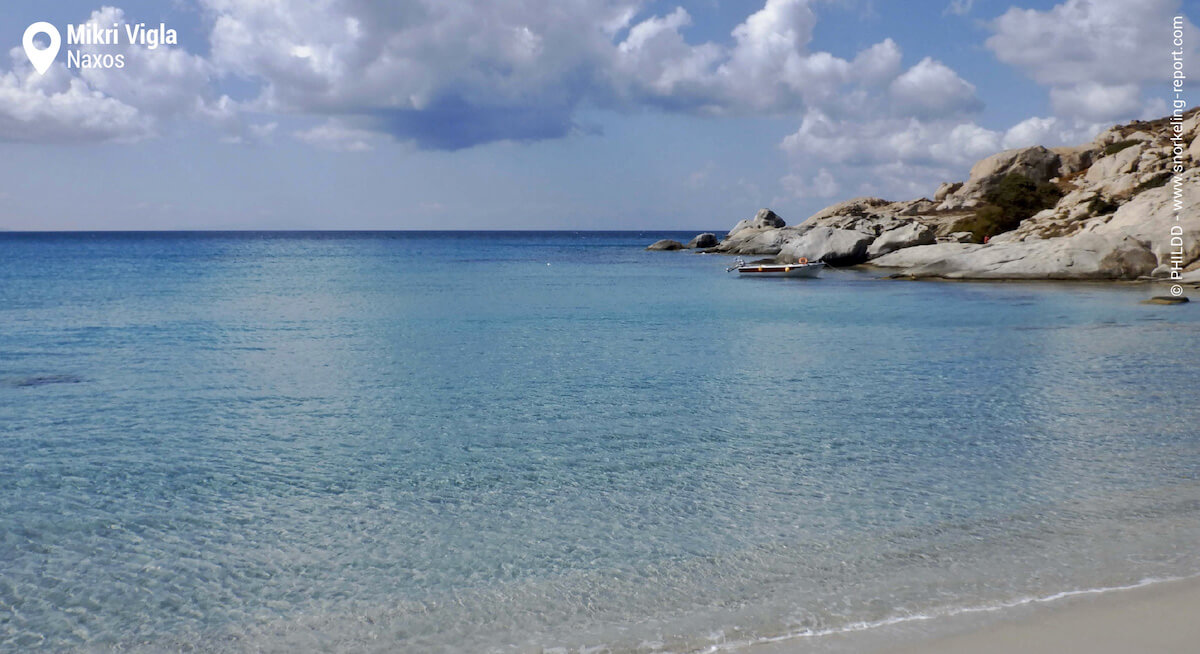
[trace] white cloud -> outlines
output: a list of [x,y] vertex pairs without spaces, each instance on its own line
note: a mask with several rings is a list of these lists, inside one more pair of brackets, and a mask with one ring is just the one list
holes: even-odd
[[1110,85],[1092,81],[1087,81],[1068,86],[1055,86],[1050,89],[1051,104],[1056,114],[1064,116],[1071,116],[1092,121],[1113,121],[1136,115],[1143,104],[1141,89],[1138,84],[1132,83]]
[[341,152],[364,152],[374,149],[374,145],[385,138],[377,132],[355,128],[337,119],[329,119],[324,123],[309,129],[295,132],[294,136],[301,141],[322,149]]
[[902,57],[901,49],[892,39],[888,38],[860,52],[853,61],[854,75],[869,84],[878,84],[893,79],[899,73]]
[[0,141],[67,143],[71,142],[136,141],[152,135],[154,127],[137,108],[97,92],[82,79],[71,76],[62,66],[54,66],[44,75],[35,75],[20,47],[10,52],[14,70],[0,75]]
[[622,88],[618,91],[631,99],[640,94],[647,94],[657,99],[667,100],[684,105],[710,95],[712,68],[722,56],[721,49],[712,44],[696,47],[687,44],[680,31],[691,23],[691,16],[680,6],[665,17],[651,17],[633,26],[625,39],[617,46],[614,61],[615,71],[621,76],[616,80]]
[[[1146,104],[1145,94],[1151,89],[1160,90],[1168,60],[1170,19],[1179,14],[1180,0],[1141,0],[1134,6],[1127,0],[1068,0],[1047,11],[1011,8],[992,23],[994,33],[986,43],[999,59],[1020,69],[1037,82],[1049,87],[1054,110],[1059,116],[1087,121],[1115,121],[1135,117]],[[1194,45],[1189,45],[1189,61],[1199,52]],[[1186,29],[1190,33],[1197,31],[1189,22]]]
[[[851,111],[864,97],[881,94],[900,73],[900,50],[890,38],[862,51],[852,61],[808,48],[817,19],[808,0],[770,0],[731,31],[731,43],[690,43],[685,36],[693,18],[683,7],[636,19],[641,3],[630,0],[532,0],[520,3],[500,3],[489,0],[443,0],[437,3],[297,2],[247,3],[236,0],[203,0],[214,22],[212,37],[213,64],[230,73],[261,81],[265,89],[254,105],[259,110],[354,118],[357,127],[382,132],[425,148],[454,149],[497,140],[533,140],[560,137],[576,129],[573,116],[581,104],[619,109],[652,106],[675,112],[718,114],[782,114],[813,107]],[[908,75],[927,77],[901,82],[895,111],[928,114],[968,110],[977,106],[973,88],[942,64],[929,60]]]
[[1001,143],[1004,149],[1009,149],[1041,145],[1047,147],[1082,144],[1091,140],[1099,133],[1111,125],[1107,122],[1089,122],[1077,120],[1066,120],[1055,117],[1031,117],[1012,126],[1004,133]]
[[881,117],[873,120],[835,119],[818,110],[810,110],[804,117],[798,130],[784,138],[780,146],[796,161],[818,160],[857,166],[867,166],[894,162],[942,167],[960,166],[995,152],[1001,141],[1001,135],[968,122],[957,122],[953,120],[926,121],[915,118]]
[[452,149],[500,139],[529,140],[561,136],[573,130],[573,111],[601,80],[604,69],[596,64],[609,59],[615,50],[612,35],[628,23],[636,3],[619,0],[534,0],[519,3],[478,0],[383,3],[348,1],[246,3],[236,0],[204,0],[212,21],[212,61],[222,70],[261,82],[265,88],[255,105],[259,110],[330,116],[355,116],[372,123],[373,129],[417,142],[422,147]]
[[954,15],[963,16],[967,15],[973,10],[974,0],[952,0],[943,11],[943,15]]
[[953,70],[941,63],[927,57],[891,82],[890,92],[898,107],[904,112],[921,117],[935,117],[980,110],[982,105],[975,93],[975,87],[958,76]]
[[[780,146],[788,156],[791,170],[778,181],[793,196],[803,198],[824,197],[815,192],[820,188],[853,188],[856,194],[898,199],[928,196],[940,182],[964,178],[966,172],[976,161],[1003,150],[1038,145],[1049,147],[1087,142],[1104,128],[1104,124],[1065,120],[1055,117],[1033,117],[1020,122],[1005,130],[988,129],[962,117],[946,117],[930,120],[911,117],[882,117],[866,120],[831,116],[817,110],[809,110],[797,130],[783,139]],[[825,178],[829,183],[817,184],[818,176]]]
[[[142,138],[164,131],[173,121],[198,120],[216,126],[229,142],[261,141],[270,134],[261,127],[279,114],[294,114],[328,122],[296,134],[306,142],[344,149],[370,147],[363,133],[374,132],[431,149],[456,149],[499,140],[531,141],[561,137],[578,130],[574,117],[581,106],[634,110],[649,106],[673,112],[730,115],[788,115],[814,108],[830,114],[932,118],[978,109],[974,88],[944,64],[928,58],[903,72],[899,46],[888,38],[847,59],[809,48],[817,21],[809,0],[769,0],[731,30],[728,41],[692,43],[685,37],[693,18],[680,6],[660,15],[639,15],[644,0],[450,0],[377,3],[360,0],[271,1],[199,0],[210,27],[208,57],[196,55],[204,43],[185,47],[87,46],[84,51],[124,55],[125,68],[54,72],[58,85],[46,98],[32,92],[16,66],[0,115],[29,114],[33,105],[46,117],[87,102],[98,105],[86,131],[47,120],[39,134],[61,133],[61,140]],[[257,87],[255,98],[238,102],[215,91],[225,80]],[[125,23],[126,16],[120,8],[103,7],[88,18],[96,24]],[[259,128],[247,123],[252,113],[261,114]],[[17,138],[20,127],[11,127],[8,138]],[[53,93],[73,94],[52,100]]]
[[833,174],[826,168],[820,168],[815,175],[810,177],[795,173],[784,176],[781,181],[784,190],[796,198],[814,198],[827,199],[836,195],[841,188]]
[[[164,122],[179,119],[196,119],[213,122],[230,133],[242,130],[238,109],[229,98],[216,94],[212,85],[215,71],[209,62],[180,48],[165,45],[152,49],[122,42],[117,44],[77,46],[81,53],[120,56],[125,64],[119,68],[87,68],[76,71],[66,69],[65,54],[43,75],[35,75],[20,47],[9,51],[14,66],[0,80],[0,140],[54,142],[135,141],[158,134]],[[126,18],[121,8],[104,7],[91,13],[86,21],[100,25],[125,24]]]
[[718,74],[728,95],[762,108],[783,104],[793,106],[809,84],[815,87],[843,83],[849,63],[825,53],[807,54],[805,48],[811,39],[816,20],[807,0],[767,0],[763,8],[750,16],[731,32],[736,42],[726,61],[719,69]]
[[[999,59],[1018,68],[1047,89],[1053,115],[1026,118],[1002,130],[977,125],[970,114],[981,107],[973,86],[944,64],[928,58],[898,74],[899,53],[889,57],[886,44],[877,45],[879,60],[896,62],[872,84],[852,90],[863,109],[809,101],[799,127],[779,144],[789,158],[789,172],[779,180],[782,187],[796,197],[813,197],[818,174],[855,193],[901,199],[930,193],[939,181],[963,178],[971,163],[1001,150],[1041,144],[1048,147],[1085,143],[1113,122],[1130,118],[1158,116],[1166,112],[1161,98],[1168,27],[1179,6],[1178,0],[1147,0],[1134,11],[1122,0],[1068,0],[1046,11],[1012,8],[990,24],[995,33],[986,43]],[[951,2],[946,13],[967,14],[974,4],[968,0]],[[1165,46],[1157,49],[1148,46],[1157,42]],[[857,59],[870,57],[866,50]]]
[[[80,50],[84,53],[122,55],[126,64],[121,68],[86,68],[78,71],[78,76],[92,88],[106,95],[138,108],[142,112],[157,118],[181,116],[189,117],[210,103],[218,100],[210,87],[214,72],[209,62],[178,47],[162,46],[152,49],[138,45],[130,45],[122,40],[121,44],[81,46]],[[125,24],[127,19],[122,9],[111,7],[104,7],[92,13],[87,22],[99,25]]]

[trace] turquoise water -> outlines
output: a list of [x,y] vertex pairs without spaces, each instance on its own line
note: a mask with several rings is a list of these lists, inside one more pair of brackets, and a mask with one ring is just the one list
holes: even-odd
[[868,273],[828,270],[820,280],[741,280],[725,273],[723,257],[641,251],[659,233],[0,234],[0,651],[376,651],[380,652],[695,651],[789,634],[821,632],[1200,571],[1200,405],[1196,401],[1200,309],[1140,305],[1146,287],[1037,284],[955,284],[878,281]]

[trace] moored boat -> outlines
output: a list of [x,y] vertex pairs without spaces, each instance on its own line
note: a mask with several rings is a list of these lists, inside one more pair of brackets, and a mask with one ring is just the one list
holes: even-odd
[[817,277],[821,269],[825,267],[824,262],[810,262],[804,257],[793,263],[747,263],[740,258],[735,260],[735,264],[727,269],[727,272],[738,272],[739,276],[750,277],[783,277],[810,278]]

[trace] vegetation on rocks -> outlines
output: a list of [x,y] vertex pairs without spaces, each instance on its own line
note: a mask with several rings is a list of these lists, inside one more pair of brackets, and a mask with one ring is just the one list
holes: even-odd
[[[1164,279],[1182,267],[1181,283],[1200,283],[1200,107],[1177,116],[1113,126],[1082,145],[1047,149],[1041,145],[1003,151],[977,161],[966,181],[941,184],[932,199],[892,201],[870,196],[835,203],[790,227],[768,208],[741,222],[713,247],[689,244],[710,253],[775,256],[777,261],[805,258],[835,266],[868,262],[876,267],[900,269],[905,276],[962,279]],[[1178,194],[1170,180],[1180,162],[1183,166]]]
[[1119,208],[1118,204],[1103,196],[1097,196],[1088,203],[1088,210],[1091,216],[1099,216],[1113,213]]
[[1124,140],[1113,143],[1105,147],[1103,151],[1105,155],[1113,155],[1129,147],[1136,145],[1141,142],[1135,139],[1133,140]]
[[1019,173],[1008,173],[995,188],[987,192],[984,197],[986,204],[978,208],[973,215],[957,220],[950,230],[957,232],[971,232],[976,242],[981,242],[986,238],[1014,229],[1023,221],[1043,209],[1053,207],[1064,194],[1056,185],[1046,182],[1036,182]]
[[1170,172],[1165,172],[1147,181],[1142,183],[1135,187],[1132,194],[1135,195],[1144,191],[1164,186],[1172,176]]

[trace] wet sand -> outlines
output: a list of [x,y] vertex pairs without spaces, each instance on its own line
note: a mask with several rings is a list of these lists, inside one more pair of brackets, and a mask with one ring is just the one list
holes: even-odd
[[1195,578],[1131,589],[1078,597],[1046,605],[1028,615],[1001,621],[976,631],[891,650],[892,654],[994,654],[1018,652],[1025,654],[1084,652],[1091,654],[1190,654],[1200,651],[1200,579]]
[[1085,652],[1089,654],[1194,654],[1200,651],[1200,576],[1184,580],[1156,583],[1133,588],[1081,594],[1050,601],[1040,601],[994,612],[972,612],[955,616],[905,622],[901,624],[815,638],[798,638],[757,644],[742,650],[748,654],[1014,654],[1061,654],[1065,652]]

